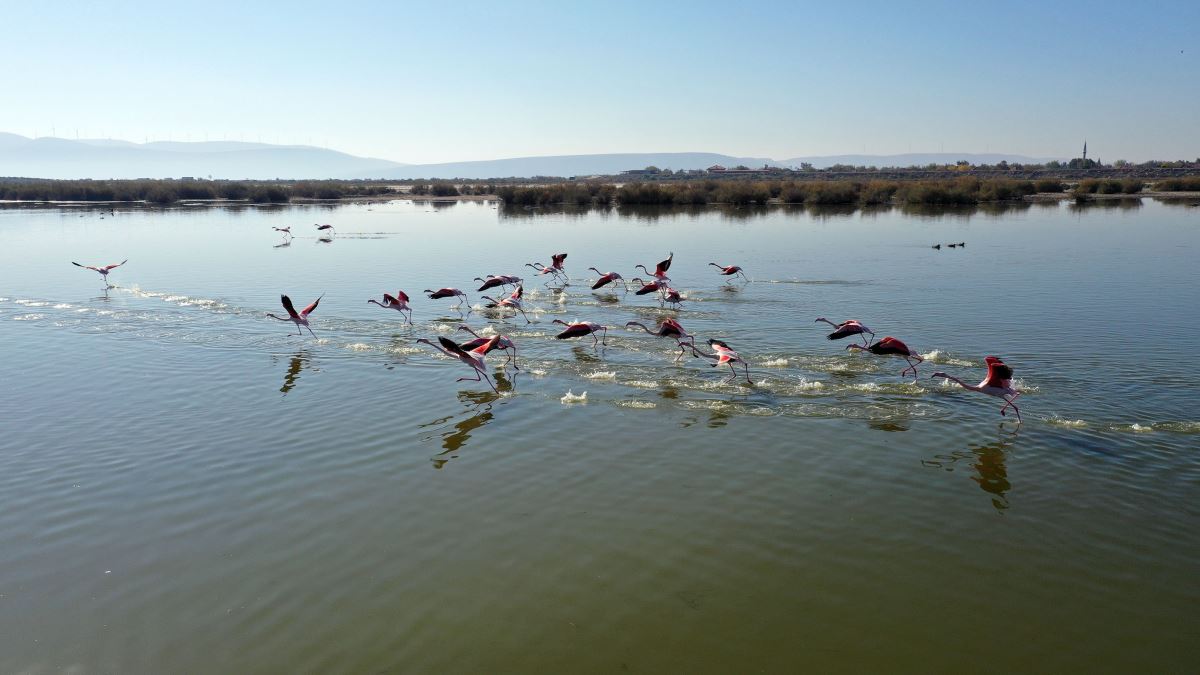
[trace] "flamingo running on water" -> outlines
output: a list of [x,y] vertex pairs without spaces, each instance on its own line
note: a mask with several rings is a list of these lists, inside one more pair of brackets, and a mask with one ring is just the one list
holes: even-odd
[[672,264],[673,258],[673,252],[671,252],[667,259],[661,261],[657,264],[654,272],[652,273],[642,264],[635,265],[635,269],[639,268],[643,270],[646,274],[654,276],[656,279],[669,281],[669,277],[666,274]]
[[596,290],[611,283],[619,281],[628,293],[629,288],[622,276],[616,272],[603,273],[595,267],[589,267],[588,269],[595,272],[600,276],[590,289]]
[[749,281],[742,268],[736,265],[724,266],[714,262],[710,262],[709,265],[716,267],[720,270],[720,275],[728,276],[741,275],[744,280]]
[[278,232],[282,232],[284,236],[288,238],[292,237],[291,226],[281,227],[273,227],[272,229]]
[[568,255],[567,253],[558,253],[551,256],[551,265],[547,266],[541,263],[536,262],[525,265],[537,270],[540,275],[551,274],[557,277],[561,276],[565,281],[567,277],[564,266],[564,262]]
[[523,286],[518,285],[514,291],[506,298],[498,300],[486,295],[482,295],[481,298],[488,300],[492,303],[486,306],[490,309],[497,308],[511,308],[517,310],[526,319],[527,323],[532,323],[523,309],[521,300],[523,296]]
[[672,305],[674,310],[678,310],[679,306],[686,298],[678,291],[672,288],[666,287],[662,295],[662,301],[666,304]]
[[[893,337],[888,336],[868,346],[853,344],[847,345],[846,350],[853,349],[870,352],[877,355],[893,355],[903,357],[909,365],[899,373],[902,376],[911,369],[915,379],[917,375],[917,365],[923,361],[923,357],[900,340]],[[915,358],[917,363],[912,363]]]
[[423,291],[431,299],[440,299],[452,297],[460,297],[459,302],[454,307],[459,308],[465,301],[469,304],[467,296],[464,292],[456,288],[446,287],[435,290],[426,289]]
[[286,295],[281,295],[281,303],[289,315],[286,317],[281,317],[268,312],[266,316],[282,321],[290,321],[297,325],[299,334],[302,335],[301,326],[309,330],[310,334],[315,338],[315,334],[313,333],[309,324],[308,316],[316,309],[323,296],[323,294],[298,313],[295,309],[290,298]]
[[330,224],[322,224],[316,225],[315,223],[317,231],[329,234],[334,234],[336,229]]
[[994,356],[987,356],[985,360],[988,370],[986,377],[979,385],[971,385],[959,379],[942,372],[936,372],[930,377],[935,378],[941,377],[956,383],[963,388],[969,390],[1000,398],[1005,401],[1005,405],[999,410],[1002,416],[1006,414],[1006,410],[1010,405],[1016,414],[1019,423],[1021,423],[1021,416],[1015,400],[1022,394],[1011,385],[1013,370],[999,358]]
[[683,356],[690,343],[690,347],[695,350],[695,340],[693,336],[685,331],[679,322],[672,318],[666,318],[661,322],[656,331],[651,330],[643,324],[639,322],[628,322],[625,327],[636,326],[640,327],[648,333],[655,336],[672,338],[677,340],[677,343],[680,348],[680,354],[674,359],[678,362]]
[[714,350],[715,354],[708,354],[698,349],[693,348],[694,355],[714,360],[712,367],[716,367],[723,364],[729,365],[732,375],[724,381],[728,382],[737,378],[735,363],[741,363],[744,368],[744,373],[748,384],[752,384],[748,374],[748,362],[744,359],[726,343],[720,340],[709,339],[708,344]]
[[439,346],[424,338],[419,338],[416,342],[421,342],[429,345],[448,356],[456,358],[473,369],[476,374],[476,378],[460,377],[456,381],[472,380],[477,381],[486,380],[493,390],[500,393],[486,372],[485,355],[494,348],[495,343],[499,342],[500,336],[492,336],[488,341],[469,351],[462,348],[452,340],[443,336],[438,337]]
[[[874,338],[875,332],[856,320],[850,320],[837,324],[823,317],[818,317],[814,322],[824,322],[834,327],[836,329],[826,337],[830,340],[838,340],[853,335],[860,335],[864,341],[864,347],[870,346],[870,339]],[[866,337],[869,333],[870,338]]]
[[[557,323],[566,326],[566,329],[556,335],[556,339],[567,339],[591,335],[594,340],[594,347],[598,344],[606,344],[607,327],[594,322],[582,322],[578,321],[569,323],[559,319],[555,319],[552,323]],[[597,339],[595,333],[601,332],[604,340]]]
[[514,275],[487,275],[487,278],[476,278],[473,280],[482,282],[482,285],[477,289],[478,293],[492,288],[518,284],[522,282],[521,278]]
[[[488,351],[497,350],[502,350],[506,352],[507,356],[504,366],[512,362],[516,370],[520,370],[517,360],[517,348],[510,338],[506,336],[500,335],[498,339]],[[459,326],[458,330],[469,332],[475,339],[458,344],[465,351],[470,351],[488,343],[492,340],[490,337],[481,336],[465,324]],[[511,349],[511,354],[507,353]]]
[[635,277],[629,281],[641,285],[639,289],[635,291],[635,295],[646,295],[651,293],[658,292],[662,295],[665,289],[669,288],[667,279],[654,279],[647,282],[639,277]]
[[110,287],[108,284],[107,279],[108,274],[113,270],[127,263],[127,259],[119,263],[102,266],[95,266],[83,265],[77,262],[72,261],[72,265],[97,272],[101,275],[105,283],[106,289]]
[[373,303],[387,309],[392,309],[401,312],[405,317],[410,326],[412,325],[411,314],[412,311],[409,305],[409,296],[402,291],[397,291],[395,297],[385,292],[383,296],[382,302],[369,298],[368,303]]

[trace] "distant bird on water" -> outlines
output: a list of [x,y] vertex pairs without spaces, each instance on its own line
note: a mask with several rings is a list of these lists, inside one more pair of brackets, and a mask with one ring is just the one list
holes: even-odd
[[744,280],[749,281],[742,268],[736,265],[724,266],[714,262],[710,262],[709,265],[716,267],[720,270],[720,275],[728,276],[741,275]]
[[567,327],[566,329],[556,335],[556,339],[567,339],[592,335],[594,342],[594,347],[598,344],[603,344],[608,345],[605,341],[597,339],[595,333],[602,332],[603,337],[606,341],[607,330],[607,327],[594,322],[583,322],[577,321],[572,323],[568,323],[562,320],[556,319],[551,323],[557,323]]
[[667,337],[675,339],[680,349],[680,353],[675,360],[679,361],[686,352],[687,348],[695,349],[695,341],[694,336],[686,332],[678,321],[672,318],[666,318],[660,324],[657,329],[653,331],[640,322],[628,322],[625,327],[638,326],[649,334],[660,337]]
[[729,366],[732,374],[725,382],[731,381],[738,378],[734,364],[742,363],[747,384],[752,384],[748,374],[748,363],[724,341],[709,338],[708,343],[715,353],[709,354],[697,349],[693,349],[696,356],[715,360],[711,367],[716,367],[724,364]]
[[72,261],[72,264],[78,267],[91,270],[99,273],[104,281],[107,289],[109,286],[107,282],[107,275],[113,270],[127,263],[127,259],[119,263],[102,266],[95,266],[83,265],[77,262]]
[[1021,420],[1020,412],[1014,401],[1022,394],[1012,387],[1013,370],[999,358],[994,356],[987,356],[985,360],[988,370],[986,377],[979,385],[970,385],[959,379],[942,372],[936,372],[930,377],[935,378],[941,377],[956,383],[962,388],[1002,399],[1006,404],[999,410],[1002,416],[1006,414],[1006,410],[1010,405],[1016,414],[1019,424]]
[[315,338],[315,334],[313,333],[309,324],[308,316],[316,309],[323,295],[299,312],[296,311],[290,299],[287,295],[281,295],[281,303],[289,315],[286,317],[281,317],[268,312],[266,316],[282,321],[289,321],[297,324],[299,335],[303,333],[300,327],[308,329],[311,335]]
[[383,302],[371,299],[366,302],[375,304],[386,309],[392,309],[400,312],[406,319],[408,324],[412,326],[411,313],[412,311],[409,305],[409,296],[402,291],[397,291],[395,297],[387,293],[383,293]]
[[334,227],[330,224],[320,224],[316,225],[316,229],[320,232],[328,233],[331,234],[335,233]]
[[499,394],[498,390],[486,372],[485,356],[500,341],[500,335],[495,335],[486,342],[471,350],[465,350],[452,340],[443,336],[438,337],[439,346],[424,338],[419,338],[416,342],[421,342],[429,345],[448,356],[456,358],[473,369],[476,374],[476,378],[460,377],[456,381],[472,380],[479,381],[485,379],[491,388]]
[[291,226],[281,227],[273,227],[272,229],[283,234],[284,236],[289,238],[292,237]]
[[888,336],[866,347],[856,344],[847,345],[846,349],[866,351],[878,355],[891,355],[903,357],[909,365],[899,373],[902,376],[911,369],[915,379],[917,375],[917,365],[923,361],[923,357],[900,340],[893,337]]
[[[836,329],[826,337],[830,340],[838,340],[853,335],[861,335],[864,341],[864,347],[869,346],[870,340],[875,336],[875,332],[856,320],[848,320],[839,324],[836,324],[823,317],[818,317],[814,322],[824,322],[834,327]],[[869,334],[871,338],[866,337]]]
[[941,244],[936,244],[931,247],[931,248],[936,250],[940,250],[941,248]]

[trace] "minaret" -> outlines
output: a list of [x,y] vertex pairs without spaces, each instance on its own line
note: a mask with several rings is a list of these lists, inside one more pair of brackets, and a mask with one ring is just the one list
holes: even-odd
[[1087,146],[1086,139],[1083,146],[1083,148],[1082,159],[1086,161],[1087,157]]

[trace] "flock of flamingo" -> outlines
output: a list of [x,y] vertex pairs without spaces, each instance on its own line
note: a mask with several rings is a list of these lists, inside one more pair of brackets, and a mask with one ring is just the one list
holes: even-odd
[[[498,334],[488,337],[478,335],[465,324],[459,329],[471,333],[473,339],[461,343],[441,335],[435,343],[425,338],[416,340],[470,367],[475,377],[460,377],[456,381],[484,381],[498,393],[498,389],[488,374],[485,357],[498,349],[506,354],[505,369],[510,362],[517,371],[517,345],[509,337]],[[626,322],[625,328],[640,328],[650,335],[675,340],[680,350],[674,361],[678,362],[690,351],[693,357],[711,360],[711,367],[728,366],[731,373],[726,383],[738,378],[736,367],[740,363],[747,384],[751,385],[748,362],[724,340],[707,339],[711,354],[697,347],[695,338],[675,318],[665,318],[654,329],[636,321]],[[837,323],[820,316],[814,321],[827,323],[835,329],[826,337],[836,341],[856,335],[863,343],[850,343],[845,349],[862,351],[881,356],[896,356],[904,359],[907,365],[900,373],[901,377],[910,372],[916,379],[918,366],[923,360],[920,354],[895,337],[887,336],[875,341],[875,332],[859,321],[849,320]],[[934,372],[931,378],[943,378],[967,390],[995,397],[1005,401],[999,412],[1003,416],[1011,406],[1019,424],[1021,416],[1015,401],[1022,394],[1012,386],[1013,370],[998,357],[986,356],[987,375],[977,386],[942,372]],[[499,299],[483,294],[487,309],[515,311],[531,324],[523,305],[523,279],[515,275],[489,275],[474,278],[481,283],[477,293],[497,289],[509,293]],[[651,271],[644,265],[636,265],[648,278],[630,278],[637,287],[636,295],[656,294],[661,304],[677,309],[687,298],[671,287],[668,273],[674,258],[673,252]],[[594,348],[606,343],[608,327],[591,321],[566,322],[555,318],[552,323],[565,327],[554,337],[561,340],[592,337]],[[298,312],[288,295],[282,294],[280,300],[288,316],[266,313],[267,317],[294,324],[301,336],[306,329],[315,338],[308,318],[318,307],[323,295]],[[568,253],[555,253],[549,265],[538,262],[527,263],[539,276],[546,275],[565,286],[570,281],[565,266]],[[368,303],[399,312],[409,326],[413,325],[409,296],[402,290],[393,294],[384,292],[381,300],[369,299]],[[424,289],[426,296],[432,300],[456,298],[456,309],[469,302],[466,292],[458,288]],[[588,267],[600,277],[591,285],[592,290],[619,284],[628,292],[630,288],[620,273]],[[749,280],[740,266],[712,263],[721,276]],[[98,272],[109,289],[108,275],[125,262],[101,266],[73,265]],[[318,234],[327,235],[333,232],[333,225],[317,225]],[[288,239],[292,236],[290,227],[274,227]]]

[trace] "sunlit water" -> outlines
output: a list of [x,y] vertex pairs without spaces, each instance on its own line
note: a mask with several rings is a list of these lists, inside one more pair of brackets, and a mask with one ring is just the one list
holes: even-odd
[[[0,672],[710,672],[1191,670],[1199,656],[1200,384],[1193,373],[1200,321],[1200,208],[1147,202],[1139,208],[1040,206],[992,213],[808,212],[798,209],[504,213],[493,204],[435,205],[405,202],[263,209],[7,208],[0,210],[0,496]],[[520,371],[496,372],[500,396],[482,383],[454,381],[470,371],[414,340],[461,336],[451,301],[427,301],[420,290],[457,285],[481,308],[472,278],[490,273],[524,275],[532,324],[477,310],[464,320],[481,333],[501,332],[517,342]],[[723,338],[751,362],[749,387],[690,355],[676,364],[674,343],[622,327],[672,315],[699,338]],[[918,380],[900,377],[901,360],[845,352],[813,318],[858,319],[927,355]],[[688,300],[674,313],[646,296],[591,292],[589,265],[629,276],[675,251],[670,277]],[[976,382],[990,353],[1014,367],[1024,425],[999,415],[1000,401],[929,378],[937,369]],[[309,336],[268,318],[283,291],[301,306],[324,293]],[[593,320],[609,326],[606,346],[555,340],[555,318]],[[572,283],[558,294],[523,264],[566,250]],[[400,288],[413,296],[415,327],[365,300]],[[106,295],[98,274],[70,266],[125,260]],[[743,265],[753,282],[727,284],[707,262]],[[314,222],[336,225],[331,243],[316,240]],[[299,235],[286,247],[271,226],[292,225]]]

